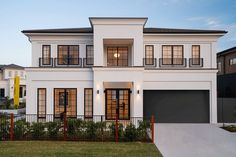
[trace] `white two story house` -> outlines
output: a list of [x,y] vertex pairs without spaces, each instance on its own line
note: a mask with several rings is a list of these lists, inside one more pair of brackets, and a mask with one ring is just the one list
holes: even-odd
[[93,118],[98,115],[104,115],[105,120],[114,120],[117,114],[119,120],[128,120],[133,117],[148,118],[154,114],[156,122],[163,123],[217,123],[217,108],[216,75],[217,71],[216,62],[216,55],[217,39],[228,32],[221,30],[203,30],[181,29],[157,28],[149,28],[145,27],[148,18],[92,17],[89,19],[91,26],[90,28],[48,29],[34,30],[23,30],[22,32],[28,37],[32,47],[32,66],[26,68],[27,76],[27,101],[26,114],[35,114],[40,119],[47,119],[47,115],[53,115],[54,118],[58,118],[62,112],[66,112],[68,117],[75,117],[82,116],[85,118]]
[[21,77],[20,78],[20,86],[19,93],[20,101],[23,102],[25,101],[26,91],[26,83],[25,78],[26,80],[26,76],[25,72],[24,67],[17,65],[13,64],[10,64],[6,65],[0,65],[0,104],[2,99],[3,101],[7,96],[9,99],[13,99],[14,97],[14,78],[17,76]]

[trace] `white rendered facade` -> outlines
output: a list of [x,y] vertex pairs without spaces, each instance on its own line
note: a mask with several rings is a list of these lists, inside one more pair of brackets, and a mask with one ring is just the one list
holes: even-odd
[[[27,103],[26,110],[26,114],[38,114],[37,99],[37,88],[46,88],[46,114],[54,114],[54,88],[76,88],[77,100],[76,104],[77,110],[76,115],[84,115],[84,88],[93,88],[93,115],[105,115],[105,89],[113,89],[127,88],[131,90],[130,99],[130,107],[129,111],[130,117],[143,117],[143,110],[144,106],[143,95],[143,90],[209,90],[209,123],[217,123],[217,110],[216,75],[217,71],[216,66],[216,51],[217,39],[225,34],[223,33],[167,33],[146,33],[143,31],[147,18],[90,18],[90,23],[94,32],[79,33],[55,32],[23,32],[28,37],[32,45],[32,66],[26,68],[27,76],[27,94],[26,99]],[[57,58],[58,54],[58,45],[79,45],[79,58],[86,58],[86,45],[93,45],[94,51],[94,62],[93,66],[88,68],[74,67],[43,67],[39,66],[39,59],[42,55],[42,45],[50,45],[51,49],[51,58]],[[202,67],[190,67],[190,62],[186,61],[186,66],[182,67],[161,67],[159,58],[162,58],[162,45],[183,45],[183,56],[188,60],[192,55],[192,45],[200,45],[200,55],[204,62]],[[109,67],[107,61],[107,47],[118,47],[126,46],[128,49],[128,66],[122,67]],[[156,58],[156,67],[148,67],[143,65],[143,58],[145,58],[145,45],[153,45],[154,58]]]
[[[19,76],[20,78],[20,85],[22,94],[20,98],[20,101],[24,101],[26,93],[26,74],[24,68],[22,67],[17,66],[17,68],[13,67],[11,66],[13,65],[3,65],[0,71],[0,90],[1,88],[3,92],[4,90],[4,94],[1,95],[4,97],[10,97],[8,98],[13,99],[14,95],[14,80],[15,76]],[[14,66],[16,66],[15,64]]]

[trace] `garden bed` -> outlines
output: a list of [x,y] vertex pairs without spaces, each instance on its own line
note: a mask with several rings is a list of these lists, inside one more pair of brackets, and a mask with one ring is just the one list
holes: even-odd
[[[49,122],[43,121],[39,122],[35,121],[30,122],[26,120],[28,116],[13,116],[16,118],[9,118],[9,115],[0,115],[0,136],[2,141],[11,140],[9,139],[16,140],[56,140],[79,141],[116,141],[117,137],[119,141],[127,142],[131,141],[152,142],[151,137],[152,130],[150,121],[140,120],[141,119],[136,120],[135,125],[132,120],[124,121],[119,121],[116,128],[116,123],[113,121],[93,121],[93,119],[87,120],[66,118],[66,120],[62,119],[55,119]],[[30,119],[32,120],[32,114]]]
[[236,125],[227,125],[229,126],[225,126],[221,127],[221,128],[230,132],[236,132]]

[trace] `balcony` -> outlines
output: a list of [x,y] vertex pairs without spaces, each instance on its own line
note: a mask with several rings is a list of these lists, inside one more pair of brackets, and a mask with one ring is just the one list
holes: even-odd
[[83,58],[83,67],[92,67],[94,64],[94,58]]
[[156,59],[157,58],[143,58],[143,66],[146,67],[156,67],[156,62],[157,64]]
[[190,58],[189,61],[189,67],[203,67],[203,58]]
[[54,66],[57,67],[82,67],[82,58],[54,58]]
[[160,58],[159,61],[159,66],[162,67],[178,67],[176,68],[181,67],[186,67],[186,58]]
[[39,58],[39,67],[53,67],[53,58]]

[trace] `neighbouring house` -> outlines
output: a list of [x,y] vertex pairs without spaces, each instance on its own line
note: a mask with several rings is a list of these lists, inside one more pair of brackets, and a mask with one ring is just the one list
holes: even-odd
[[217,65],[219,72],[218,70],[218,75],[222,75],[236,73],[236,46],[231,48],[230,48],[217,53]]
[[236,121],[235,111],[236,107],[236,47],[232,47],[232,48],[227,49],[217,53],[217,63],[218,69],[217,82],[218,102],[218,122],[231,123],[235,123]]
[[216,82],[217,66],[216,61],[217,39],[227,33],[225,30],[206,30],[184,29],[158,28],[151,28],[145,27],[148,18],[137,17],[131,18],[127,17],[91,17],[89,20],[92,27],[84,28],[45,29],[35,30],[23,30],[22,32],[28,37],[32,47],[32,66],[26,68],[27,78],[26,114],[36,114],[38,119],[48,119],[47,115],[53,115],[54,118],[59,118],[62,113],[66,112],[68,117],[75,117],[82,116],[86,119],[94,118],[98,115],[104,115],[105,120],[114,120],[117,114],[119,120],[129,120],[133,117],[147,118],[154,114],[156,122],[165,123],[217,123],[217,101]]
[[236,98],[236,47],[232,47],[232,48],[227,49],[217,53],[217,61],[218,73],[217,77],[218,95],[220,97],[232,97]]
[[25,78],[26,80],[26,74],[24,68],[24,67],[18,65],[12,64],[8,64],[10,65],[0,65],[0,99],[4,99],[6,97],[10,97],[8,98],[13,99],[14,95],[14,80],[15,76],[19,76],[20,78],[20,92],[19,90],[20,101],[24,101],[26,94],[26,83]]

